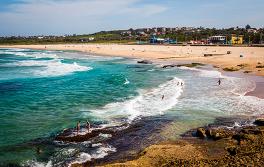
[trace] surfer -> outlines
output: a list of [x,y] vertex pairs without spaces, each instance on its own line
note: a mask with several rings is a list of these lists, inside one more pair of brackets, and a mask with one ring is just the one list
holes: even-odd
[[164,95],[162,95],[162,101],[164,99]]
[[90,124],[88,120],[86,122],[86,127],[88,131],[89,134],[90,128]]
[[80,130],[80,121],[78,121],[76,129],[77,129],[77,136]]
[[218,82],[217,82],[219,86],[221,85],[221,81],[220,78],[219,78]]

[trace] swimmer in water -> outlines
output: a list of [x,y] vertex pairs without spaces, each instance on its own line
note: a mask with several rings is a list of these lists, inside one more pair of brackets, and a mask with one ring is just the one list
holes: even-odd
[[162,100],[163,100],[165,96],[163,94],[162,96]]
[[218,82],[217,82],[219,86],[221,85],[221,81],[220,78],[219,78]]

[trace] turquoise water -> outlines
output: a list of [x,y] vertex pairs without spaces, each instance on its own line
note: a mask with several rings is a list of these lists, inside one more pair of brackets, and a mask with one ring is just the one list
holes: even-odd
[[[174,68],[165,70],[158,65],[138,65],[135,60],[118,57],[110,58],[71,52],[55,51],[40,51],[24,49],[0,49],[0,156],[0,160],[2,164],[12,163],[25,164],[29,161],[38,159],[39,163],[55,165],[56,152],[62,152],[61,148],[40,158],[36,156],[34,149],[16,147],[37,139],[48,138],[67,128],[74,127],[79,120],[83,122],[88,120],[94,124],[117,124],[125,122],[129,123],[136,118],[159,115],[165,115],[179,118],[178,125],[176,120],[172,127],[177,127],[178,131],[171,133],[167,130],[171,135],[179,134],[193,125],[205,124],[217,117],[225,115],[259,114],[264,110],[263,100],[257,98],[243,96],[246,92],[254,89],[255,83],[249,80],[222,76],[219,72],[202,69]],[[89,160],[84,151],[76,155],[76,161]],[[219,77],[223,78],[223,84],[219,87],[216,83]],[[105,152],[118,151],[108,147]],[[183,86],[177,85],[183,81]],[[75,160],[71,157],[70,163]],[[164,100],[160,99],[164,94]],[[37,163],[31,163],[32,167]]]

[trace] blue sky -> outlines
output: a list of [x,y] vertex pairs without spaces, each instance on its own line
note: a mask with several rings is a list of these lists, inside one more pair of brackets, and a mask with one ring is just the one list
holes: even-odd
[[248,23],[253,27],[264,27],[264,0],[0,0],[0,36],[19,35],[50,35],[77,34],[84,34],[91,33],[103,30],[136,28],[163,26],[172,27],[182,26],[207,27],[212,27],[221,28],[238,26],[243,27]]

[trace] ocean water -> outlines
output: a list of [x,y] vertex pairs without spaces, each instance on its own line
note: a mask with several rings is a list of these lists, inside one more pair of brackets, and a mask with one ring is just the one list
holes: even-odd
[[[184,67],[163,69],[160,65],[147,65],[137,64],[136,60],[117,57],[106,57],[74,52],[54,51],[41,51],[26,49],[0,49],[0,165],[15,164],[23,166],[67,166],[73,163],[87,162],[93,159],[107,158],[108,155],[120,151],[108,143],[94,142],[87,141],[82,143],[60,143],[53,140],[54,136],[66,128],[73,128],[78,120],[84,123],[87,119],[93,124],[104,127],[105,126],[120,125],[124,123],[132,124],[134,120],[159,116],[160,120],[169,117],[173,120],[161,134],[168,139],[174,139],[186,130],[212,122],[218,116],[253,115],[264,114],[264,100],[256,97],[244,96],[247,92],[254,90],[255,86],[254,81],[248,79],[223,76],[217,71],[205,68],[188,68]],[[44,150],[40,156],[36,151],[38,145]],[[219,77],[222,81],[221,86],[216,85]],[[112,138],[105,134],[101,134],[101,138]]]

